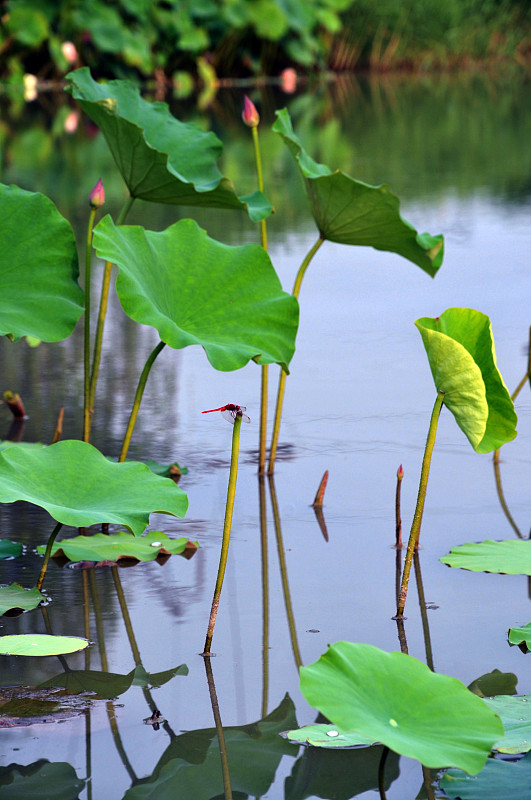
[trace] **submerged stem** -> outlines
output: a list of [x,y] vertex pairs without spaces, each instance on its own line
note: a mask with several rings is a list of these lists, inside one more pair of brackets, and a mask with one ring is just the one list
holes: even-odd
[[[286,378],[286,373],[281,369],[278,388],[275,415],[269,461],[268,474],[273,474],[279,435]],[[321,235],[308,252],[300,266],[294,284],[292,293],[294,297],[298,299],[301,285],[306,271],[314,256],[325,240]]]
[[237,414],[234,421],[230,470],[229,476],[223,534],[219,565],[206,637],[203,656],[211,656],[211,646],[220,598],[226,566],[228,554],[237,477],[239,452],[239,446],[241,423],[241,415]]
[[84,443],[89,441],[90,426],[90,324],[91,302],[91,266],[92,244],[92,234],[96,212],[97,208],[91,208],[87,232],[85,264],[85,297],[84,340],[84,410],[83,439]]
[[[92,369],[90,378],[89,399],[89,414],[91,414],[94,407],[96,387],[97,383],[101,358],[103,335],[108,302],[108,298],[112,268],[112,263],[108,261],[105,265],[100,300],[100,304],[94,346]],[[121,210],[115,225],[122,225],[134,201],[135,197],[129,196]],[[91,417],[89,416],[89,436],[90,434]]]
[[44,560],[39,577],[36,588],[41,591],[48,565],[51,555],[53,544],[63,524],[58,522],[52,532],[48,540],[44,557]]
[[435,441],[438,420],[444,399],[444,392],[439,391],[432,412],[423,460],[416,506],[407,547],[396,617],[402,618],[407,595],[409,577],[411,569],[414,552],[418,546],[428,480],[432,453]]
[[165,342],[160,341],[149,356],[147,360],[140,376],[133,404],[122,446],[120,455],[118,461],[123,462],[126,458],[135,424],[148,377],[153,364],[159,354],[165,346]]
[[380,796],[380,800],[386,800],[385,785],[385,764],[389,753],[389,749],[387,746],[383,746],[382,754],[380,760],[378,770],[378,787]]

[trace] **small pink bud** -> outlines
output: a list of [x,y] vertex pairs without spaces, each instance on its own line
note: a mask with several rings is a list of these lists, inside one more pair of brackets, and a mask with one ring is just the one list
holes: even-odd
[[244,106],[242,114],[242,118],[245,124],[250,127],[257,127],[260,121],[260,117],[256,108],[252,102],[246,94],[244,97]]
[[397,472],[397,478],[399,481],[402,480],[404,472],[402,464],[401,464],[398,469]]
[[78,55],[77,50],[74,44],[70,41],[66,41],[61,44],[61,50],[64,57],[69,64],[74,64],[77,60]]
[[102,181],[100,178],[97,183],[91,192],[89,198],[90,206],[95,209],[100,208],[104,204],[105,200],[105,193]]

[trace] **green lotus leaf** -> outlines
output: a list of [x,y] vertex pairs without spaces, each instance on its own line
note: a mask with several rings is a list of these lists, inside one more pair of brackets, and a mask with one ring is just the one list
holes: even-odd
[[189,670],[185,663],[174,668],[157,673],[147,673],[141,664],[135,668],[133,684],[144,687],[150,686],[159,688],[164,685],[176,676],[188,676]]
[[468,543],[453,547],[449,553],[439,560],[451,567],[465,569],[478,572],[486,572],[506,574],[518,574],[531,575],[531,540],[512,540],[500,541],[486,540],[478,543]]
[[525,653],[529,652],[531,648],[531,622],[526,625],[521,627],[513,627],[508,630],[508,641],[511,646],[517,646]]
[[289,741],[295,744],[309,745],[313,747],[340,749],[351,747],[367,746],[377,743],[372,737],[368,737],[356,732],[349,732],[338,729],[337,726],[328,724],[311,724],[298,729],[284,732],[281,735]]
[[495,743],[493,749],[505,754],[514,754],[527,753],[531,748],[531,695],[523,696],[515,696],[500,695],[500,696],[485,698],[484,702],[501,718],[504,728],[504,737]]
[[230,246],[214,241],[192,220],[181,220],[162,232],[152,232],[138,226],[115,226],[111,218],[107,215],[94,230],[94,246],[99,256],[118,265],[117,292],[125,313],[137,322],[155,327],[164,342],[177,349],[190,345],[202,345],[211,364],[217,369],[227,371],[238,369],[253,359],[261,364],[278,363],[286,370],[293,354],[298,321],[298,304],[294,297],[284,292],[267,253],[258,245]]
[[17,583],[14,583],[8,586],[0,586],[0,616],[9,611],[17,609],[29,611],[37,607],[43,601],[47,599],[37,588],[26,589]]
[[6,635],[0,637],[0,655],[37,656],[45,656],[66,654],[76,652],[86,648],[90,642],[86,639],[70,636],[56,636],[44,634],[23,634],[19,635]]
[[[53,544],[52,551],[52,557],[64,557],[73,562],[88,561],[117,561],[122,558],[129,558],[141,561],[151,561],[157,558],[160,554],[175,555],[183,553],[187,546],[188,542],[187,538],[171,539],[160,531],[150,531],[142,536],[136,536],[130,533],[122,531],[108,535],[100,533],[90,536],[80,535],[71,539],[62,540]],[[37,553],[44,554],[46,546],[37,547]]]
[[38,688],[50,688],[54,687],[66,689],[70,694],[77,694],[88,691],[96,694],[98,698],[107,699],[117,697],[127,691],[133,683],[135,672],[134,668],[130,673],[125,675],[117,673],[105,672],[94,670],[71,670],[60,673],[40,684]]
[[2,210],[0,217],[0,250],[3,254],[0,264],[0,335],[6,335],[15,340],[27,334],[48,342],[63,340],[71,334],[84,308],[84,295],[77,281],[79,272],[75,238],[70,223],[62,217],[51,200],[41,194],[26,191],[18,187],[0,184],[0,203]]
[[51,762],[41,759],[33,764],[25,765],[11,764],[5,767],[0,768],[0,794],[7,800],[42,800],[46,798],[50,800],[73,800],[78,797],[86,785],[84,780],[78,779],[75,769],[67,762]]
[[531,753],[515,763],[496,759],[489,759],[481,773],[475,777],[471,778],[459,770],[452,769],[445,773],[440,784],[447,796],[453,799],[466,800],[531,800]]
[[517,418],[511,398],[496,365],[496,357],[489,317],[473,309],[451,308],[436,318],[421,318],[415,322],[423,340],[437,391],[444,392],[444,403],[452,413],[476,452],[485,453],[496,449],[515,438]]
[[10,540],[4,539],[6,540],[0,540],[0,559],[12,558],[20,556],[22,552],[22,544],[19,542],[15,542]]
[[473,694],[457,679],[434,673],[423,663],[403,653],[387,653],[370,645],[338,641],[317,662],[301,669],[301,690],[307,700],[341,730],[354,731],[380,742],[398,753],[418,760],[427,767],[456,766],[471,774],[476,774],[481,770],[494,743],[503,736],[503,724],[479,697]]
[[41,449],[47,446],[42,443],[26,442],[16,442],[8,440],[0,440],[0,451],[4,451],[11,447],[16,447],[22,449]]
[[14,447],[0,453],[0,502],[10,503],[21,499],[45,508],[54,519],[64,524],[76,527],[84,527],[103,522],[123,525],[136,535],[141,534],[149,522],[149,514],[156,511],[182,517],[187,509],[187,497],[171,480],[154,475],[146,465],[134,462],[112,463],[90,444],[75,440],[65,440],[39,450],[26,450]]
[[373,186],[357,180],[338,170],[332,172],[328,166],[315,162],[305,151],[300,141],[294,132],[288,110],[276,111],[277,119],[272,129],[280,135],[294,158],[304,181],[313,216],[322,238],[342,244],[370,246],[376,249],[396,253],[413,262],[433,277],[442,264],[444,245],[442,235],[419,234],[414,227],[400,216],[400,201],[386,185]]
[[89,68],[85,67],[67,74],[67,89],[101,130],[132,197],[168,204],[247,210],[251,219],[257,222],[271,213],[271,206],[262,193],[256,192],[249,195],[237,196],[232,182],[223,176],[217,165],[222,149],[222,143],[213,132],[206,132],[196,125],[179,121],[170,114],[167,104],[160,102],[148,103],[130,82],[116,79],[100,85],[92,79]]

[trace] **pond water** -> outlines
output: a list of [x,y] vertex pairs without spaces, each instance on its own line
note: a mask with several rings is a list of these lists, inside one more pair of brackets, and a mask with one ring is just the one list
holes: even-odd
[[[317,719],[299,691],[298,663],[311,664],[336,640],[370,643],[388,651],[399,650],[395,612],[394,499],[397,467],[403,464],[402,513],[405,536],[413,513],[424,444],[435,391],[415,320],[457,306],[477,308],[491,317],[500,370],[511,392],[526,372],[530,315],[529,223],[531,209],[530,84],[511,76],[493,82],[478,75],[463,79],[354,81],[322,87],[288,100],[295,128],[312,156],[370,182],[386,181],[403,200],[402,214],[420,230],[446,234],[446,258],[435,280],[399,256],[325,243],[309,269],[301,290],[301,321],[287,388],[274,488],[281,522],[275,531],[269,481],[260,484],[256,472],[260,370],[254,363],[233,374],[214,371],[199,347],[161,353],[148,383],[129,456],[179,462],[189,469],[179,482],[191,502],[185,520],[153,515],[151,527],[199,541],[200,549],[190,561],[176,557],[127,569],[99,568],[88,573],[51,564],[45,586],[53,601],[45,610],[1,620],[0,634],[27,632],[84,635],[87,614],[93,648],[65,659],[69,669],[88,668],[127,674],[139,663],[152,675],[186,663],[190,672],[149,691],[134,685],[113,703],[96,702],[88,712],[62,722],[4,729],[0,742],[1,764],[31,765],[40,759],[69,763],[86,783],[79,798],[216,798],[224,794],[202,650],[218,562],[232,431],[219,414],[202,416],[200,411],[232,401],[246,406],[253,424],[244,427],[229,559],[214,638],[212,666],[223,725],[248,727],[227,732],[234,796],[280,799],[378,797],[375,757],[349,752],[315,755],[284,742],[276,732],[292,724],[291,701],[299,726]],[[421,536],[420,562],[427,610],[423,618],[412,578],[404,623],[410,654],[467,683],[494,669],[517,674],[519,694],[531,692],[528,662],[519,650],[506,644],[507,629],[531,621],[528,578],[451,570],[438,560],[454,545],[472,541],[515,538],[497,497],[491,456],[475,454],[448,411],[442,409]],[[110,210],[119,207],[124,195],[100,137],[54,135],[34,109],[13,123],[5,141],[2,181],[49,193],[82,237],[86,195],[101,173],[107,186]],[[67,342],[35,348],[1,341],[2,389],[21,392],[28,415],[24,440],[50,442],[59,406],[65,405],[65,438],[80,436],[82,413],[82,340],[79,329]],[[107,329],[93,440],[106,454],[118,455],[140,369],[157,339],[153,330],[136,328],[113,300]],[[316,234],[301,187],[280,141],[264,132],[264,159],[276,211],[268,226],[271,258],[286,291]],[[531,401],[527,386],[517,400],[518,438],[502,449],[502,478],[508,507],[525,538],[530,527]],[[2,536],[23,541],[30,551],[25,559],[1,562],[0,581],[34,585],[41,561],[30,549],[46,541],[53,524],[45,512],[19,503],[0,507]],[[227,143],[224,169],[244,191],[253,189],[250,141],[238,123],[241,95],[219,95],[210,124]],[[138,204],[129,219],[160,230],[181,216],[193,216],[215,237],[234,244],[257,240],[252,223],[228,212],[202,214]],[[59,659],[2,658],[0,684],[35,686],[65,670]],[[419,763],[396,757],[388,762],[388,800],[427,796]],[[324,470],[330,472],[324,507],[327,541],[310,506]],[[166,721],[158,731],[142,723],[156,705]],[[264,93],[264,120],[287,99]],[[174,758],[174,781],[158,779],[160,768]],[[10,422],[6,407],[0,407],[1,436],[6,439]],[[278,369],[270,368],[271,419]],[[266,508],[267,540],[261,532],[260,503]],[[269,724],[252,725],[278,708]],[[192,790],[199,769],[203,788]]]

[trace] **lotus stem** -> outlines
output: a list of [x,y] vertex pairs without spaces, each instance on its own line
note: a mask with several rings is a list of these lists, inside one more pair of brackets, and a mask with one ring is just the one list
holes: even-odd
[[83,429],[83,442],[89,442],[90,432],[90,324],[91,302],[91,271],[92,239],[94,222],[97,208],[91,206],[87,231],[85,261],[85,300],[84,323],[84,406]]
[[55,540],[63,524],[58,522],[52,532],[48,540],[44,557],[43,563],[37,584],[37,589],[41,591],[44,580],[47,570],[48,565],[51,555],[52,548]]
[[[108,302],[108,298],[112,267],[112,262],[106,262],[105,266],[100,299],[100,304],[94,346],[92,370],[90,379],[89,398],[89,436],[95,399],[95,395],[101,358],[103,335]],[[121,210],[116,222],[117,225],[122,225],[134,201],[135,197],[129,196]]]
[[423,460],[416,506],[407,547],[406,556],[403,572],[396,617],[402,618],[406,601],[409,579],[414,553],[418,546],[428,480],[432,454],[436,435],[438,421],[444,398],[444,392],[439,390],[431,416]]
[[221,552],[217,576],[204,648],[202,655],[207,657],[211,655],[211,646],[226,566],[228,554],[232,519],[237,478],[241,421],[241,416],[237,414],[234,421],[231,458],[227,495]]
[[[263,365],[261,369],[261,405],[260,418],[259,441],[259,453],[258,474],[265,474],[266,450],[267,426],[268,390],[268,365]],[[264,190],[263,174],[258,130],[258,125],[251,127],[254,148],[256,167],[258,188],[263,194]],[[267,253],[268,249],[267,229],[266,219],[261,219],[260,224],[261,246]]]
[[121,462],[125,461],[138,414],[146,383],[152,366],[157,357],[165,346],[165,342],[160,341],[151,353],[147,360],[140,376],[133,404],[122,446],[120,455],[118,461]]
[[[270,451],[268,471],[269,475],[273,474],[279,435],[286,378],[286,374],[282,369],[279,378],[275,416]],[[300,289],[304,275],[311,261],[318,250],[325,240],[321,235],[308,252],[300,266],[294,284],[292,293],[294,297],[298,299]]]
[[261,569],[262,591],[262,614],[263,618],[262,649],[263,678],[261,716],[262,718],[267,716],[269,688],[269,580],[268,557],[267,519],[265,477],[262,474],[258,476],[259,485],[260,538],[261,546]]
[[395,545],[397,549],[402,549],[402,532],[401,509],[401,485],[403,477],[403,468],[401,464],[397,471],[397,480],[395,498]]

